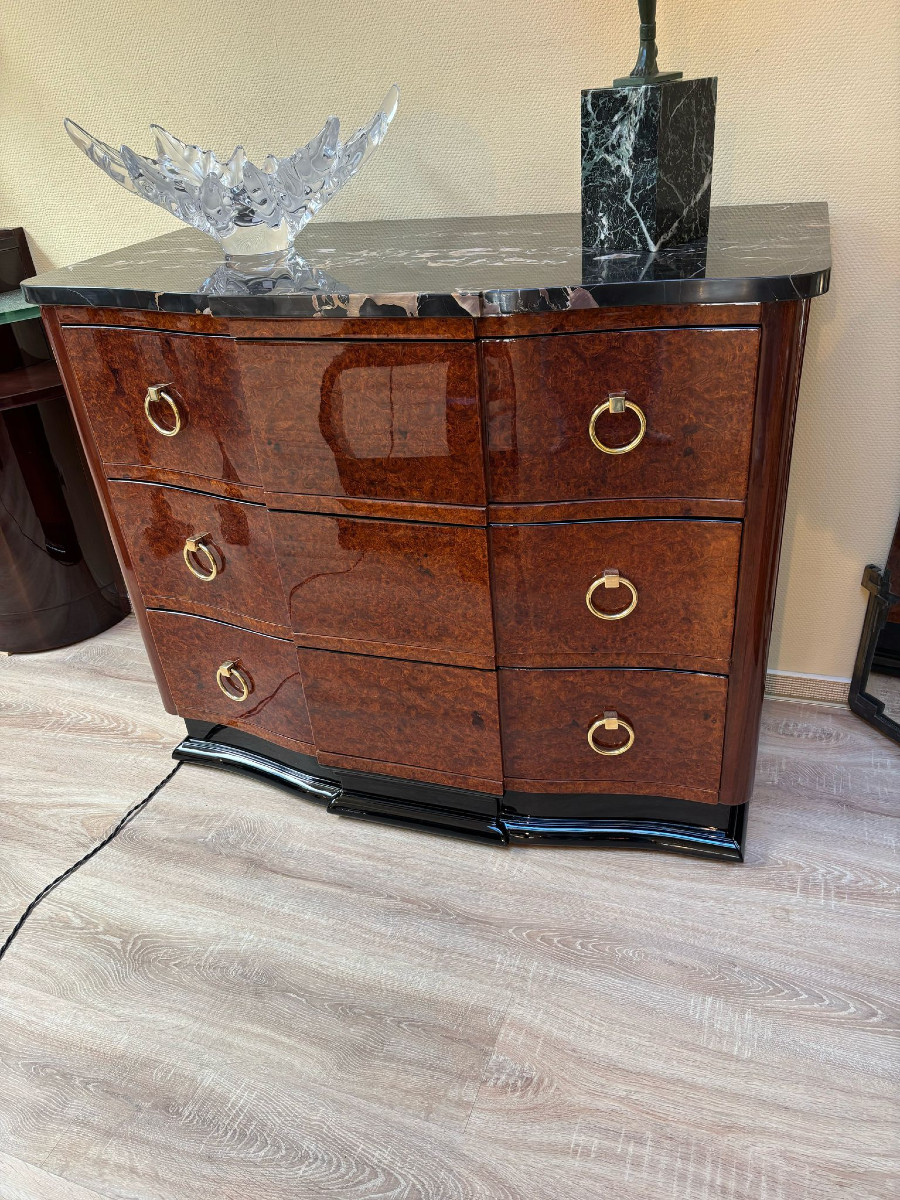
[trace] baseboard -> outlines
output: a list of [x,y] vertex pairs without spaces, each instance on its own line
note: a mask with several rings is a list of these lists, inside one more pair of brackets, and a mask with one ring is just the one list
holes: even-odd
[[850,679],[791,673],[779,671],[768,671],[766,677],[766,692],[768,696],[833,704],[847,704],[850,684]]

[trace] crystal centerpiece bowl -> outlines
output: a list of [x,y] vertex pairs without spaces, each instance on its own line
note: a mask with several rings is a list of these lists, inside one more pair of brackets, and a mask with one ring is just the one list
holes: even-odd
[[122,187],[165,209],[175,217],[219,241],[227,258],[244,272],[265,271],[290,254],[295,236],[353,176],[383,139],[399,103],[399,89],[393,85],[372,120],[354,132],[345,143],[340,140],[340,120],[330,116],[321,130],[308,144],[281,158],[269,154],[260,168],[248,159],[240,145],[223,164],[213,152],[180,141],[161,127],[152,125],[156,140],[156,158],[142,157],[123,144],[119,150],[96,138],[70,119],[64,121],[67,133],[88,158]]

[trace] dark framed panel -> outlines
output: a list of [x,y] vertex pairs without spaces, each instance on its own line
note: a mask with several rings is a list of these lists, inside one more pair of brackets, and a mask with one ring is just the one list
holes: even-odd
[[849,694],[849,704],[852,710],[888,737],[900,743],[900,521],[899,519],[888,560],[883,569],[869,563],[865,569],[861,584],[870,593]]

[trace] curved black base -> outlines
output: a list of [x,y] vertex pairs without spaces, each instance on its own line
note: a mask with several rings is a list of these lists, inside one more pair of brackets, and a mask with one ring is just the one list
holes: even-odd
[[323,767],[312,758],[302,756],[235,729],[188,720],[188,737],[173,750],[173,758],[261,777],[324,804],[336,815],[397,825],[500,844],[591,845],[655,849],[736,861],[743,860],[746,806],[701,805],[664,797],[613,795],[574,796],[510,793],[502,797]]

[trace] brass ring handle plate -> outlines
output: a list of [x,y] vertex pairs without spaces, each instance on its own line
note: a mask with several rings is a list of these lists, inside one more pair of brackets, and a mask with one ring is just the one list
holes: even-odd
[[[606,711],[601,718],[594,721],[588,730],[587,739],[590,748],[596,753],[602,756],[618,756],[628,752],[635,740],[634,728],[614,711]],[[623,744],[616,746],[608,746],[595,743],[594,736],[601,728],[608,731],[614,731],[620,728],[626,732],[627,739]]]
[[228,661],[221,664],[216,673],[216,681],[219,688],[226,697],[235,702],[239,703],[245,701],[250,693],[250,683],[249,678],[243,674],[235,661]]
[[[177,404],[166,389],[172,385],[165,384],[149,386],[144,401],[144,410],[148,421],[159,434],[166,437],[174,437],[179,433],[182,427],[182,418]],[[174,422],[171,427],[160,425],[154,418],[151,412],[151,405],[156,403],[163,403],[168,405],[173,417]]]
[[[618,620],[627,616],[636,608],[638,601],[637,589],[632,582],[623,576],[615,569],[606,569],[601,577],[595,580],[590,586],[585,597],[587,606],[590,612],[596,617],[603,620]],[[596,607],[593,601],[594,594],[599,588],[614,589],[620,586],[625,588],[631,593],[631,598],[626,607],[614,612],[608,612]]]
[[[645,415],[638,405],[627,399],[625,393],[611,393],[606,402],[596,407],[591,416],[588,429],[590,438],[595,447],[608,455],[621,455],[634,450],[642,441],[646,432],[647,424]],[[600,416],[607,412],[614,414],[624,413],[627,409],[634,412],[639,419],[639,429],[633,440],[622,446],[609,446],[602,442],[597,434],[596,425]]]
[[[198,579],[205,582],[214,580],[219,572],[218,562],[205,542],[209,537],[208,533],[194,534],[186,540],[183,550],[183,558],[190,572]],[[206,571],[199,568],[196,561],[197,557],[202,557],[206,564]]]

